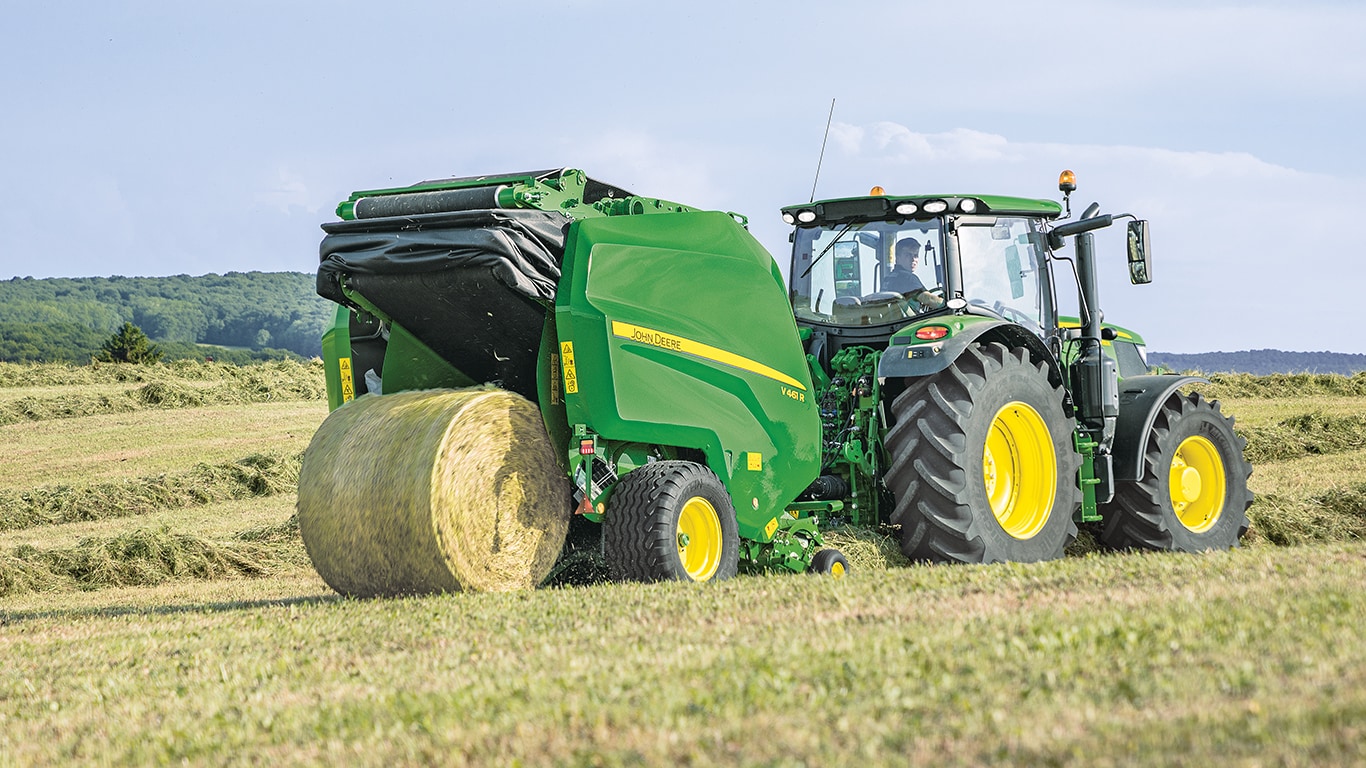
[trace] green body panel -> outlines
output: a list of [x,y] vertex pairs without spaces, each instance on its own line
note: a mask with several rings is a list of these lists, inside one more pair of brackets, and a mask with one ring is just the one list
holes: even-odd
[[346,402],[354,399],[355,391],[352,364],[350,329],[351,311],[346,307],[338,305],[335,315],[334,322],[324,333],[322,339],[322,348],[325,367],[325,380],[328,397],[329,411],[335,410]]
[[820,461],[821,426],[806,360],[780,274],[770,255],[729,215],[713,212],[583,220],[571,225],[554,312],[562,358],[561,376],[568,423],[581,425],[608,440],[699,451],[732,495],[742,538],[765,541],[772,539],[783,509],[817,476]]
[[[552,445],[564,452],[571,443],[572,431],[567,420],[561,385],[562,378],[554,313],[548,311],[544,327],[537,362],[537,385],[538,405]],[[563,470],[571,471],[571,462],[566,462],[563,453],[557,453]]]
[[390,334],[383,363],[382,378],[385,392],[444,388],[459,388],[475,386],[479,383],[462,373],[396,322],[390,326]]
[[[357,293],[348,290],[347,295],[370,313],[388,323],[389,336],[384,350],[382,370],[378,371],[384,383],[384,391],[389,392],[443,388],[457,388],[473,386],[480,383],[461,372],[396,322],[386,316]],[[323,349],[329,399],[329,410],[334,410],[354,398],[357,391],[365,391],[356,383],[365,373],[353,366],[350,326],[353,311],[344,306],[339,306],[333,325],[323,335]],[[345,383],[347,371],[352,379]]]
[[[1101,328],[1115,332],[1115,340],[1103,339],[1101,343],[1102,353],[1115,362],[1121,380],[1128,375],[1146,373],[1146,370],[1126,373],[1120,359],[1120,355],[1115,348],[1115,344],[1129,344],[1139,348],[1145,346],[1144,340],[1138,333],[1126,328],[1108,323],[1103,323]],[[1062,344],[1060,363],[1065,367],[1070,368],[1079,354],[1079,344],[1073,340]],[[1060,328],[1080,328],[1080,321],[1074,316],[1059,316],[1058,323]]]
[[[976,315],[964,314],[960,315],[942,315],[913,319],[894,333],[889,341],[889,345],[914,344],[912,345],[942,344],[951,340],[955,334],[965,332],[972,326],[997,322],[992,318]],[[915,337],[916,330],[928,326],[943,326],[949,329],[949,334],[937,340],[920,340]]]
[[[1101,327],[1113,330],[1116,334],[1117,339],[1140,345],[1145,345],[1144,339],[1136,332],[1130,329],[1107,322],[1104,322]],[[1058,320],[1059,326],[1065,328],[1079,328],[1081,324],[1079,318],[1073,316],[1059,315]]]

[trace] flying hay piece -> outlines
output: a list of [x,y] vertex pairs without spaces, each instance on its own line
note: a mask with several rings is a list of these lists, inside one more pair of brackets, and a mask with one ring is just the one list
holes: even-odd
[[304,545],[318,573],[338,593],[360,597],[456,591],[506,591],[536,587],[547,575],[562,550],[572,509],[569,484],[556,459],[537,408],[522,397],[501,389],[430,390],[363,397],[333,412],[320,427],[305,453],[299,479],[298,519]]

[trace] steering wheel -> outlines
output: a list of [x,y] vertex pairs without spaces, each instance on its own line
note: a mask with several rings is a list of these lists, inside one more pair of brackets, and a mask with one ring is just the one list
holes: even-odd
[[[1031,329],[1039,329],[1038,321],[1023,311],[1007,305],[998,300],[990,304],[990,309],[1001,318],[1019,323]],[[974,299],[969,302],[977,306],[988,307],[987,302]]]

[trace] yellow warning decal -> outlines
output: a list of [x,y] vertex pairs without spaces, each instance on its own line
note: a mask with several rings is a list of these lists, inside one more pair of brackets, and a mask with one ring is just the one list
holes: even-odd
[[747,468],[751,471],[762,471],[762,454],[755,452],[747,452]]
[[558,353],[552,353],[549,355],[550,367],[550,375],[549,379],[550,395],[551,405],[559,405],[561,401],[560,392],[560,359]]
[[635,325],[612,320],[612,331],[614,336],[716,362],[763,376],[790,386],[804,392],[807,388],[796,379],[761,363],[725,350],[682,337]]
[[342,398],[343,403],[352,401],[355,397],[351,358],[349,357],[343,357],[338,360],[339,367]]
[[774,518],[766,525],[765,530],[766,536],[771,539],[779,526],[778,519]]
[[576,394],[578,390],[577,378],[573,346],[571,341],[564,341],[560,343],[561,357],[561,367],[564,379],[564,390],[566,394]]

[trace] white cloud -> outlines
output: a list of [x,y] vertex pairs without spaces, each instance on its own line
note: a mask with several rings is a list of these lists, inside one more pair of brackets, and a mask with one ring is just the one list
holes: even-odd
[[266,182],[263,188],[256,197],[258,203],[287,213],[295,207],[315,214],[327,204],[319,199],[318,195],[312,192],[302,176],[287,168],[283,167],[277,169],[274,178]]
[[[1309,173],[1271,163],[1245,152],[1189,152],[1153,147],[1016,142],[1002,135],[963,128],[937,133],[920,133],[893,122],[879,122],[864,126],[839,124],[840,157],[827,159],[818,198],[863,194],[873,183],[885,186],[892,195],[947,191],[1057,198],[1056,173],[1066,167],[1077,172],[1080,190],[1074,195],[1075,213],[1092,200],[1100,201],[1104,212],[1130,212],[1151,221],[1155,251],[1155,282],[1148,286],[1129,286],[1122,264],[1122,230],[1117,226],[1096,235],[1102,262],[1102,299],[1110,319],[1144,333],[1153,349],[1175,352],[1267,348],[1363,351],[1366,347],[1350,326],[1316,324],[1312,332],[1284,318],[1359,304],[1366,281],[1357,276],[1356,255],[1346,244],[1356,233],[1342,223],[1355,221],[1354,205],[1366,195],[1366,180]],[[778,231],[765,223],[760,234],[782,262],[786,257]]]
[[661,197],[684,203],[695,201],[716,199],[719,195],[710,164],[693,162],[692,158],[699,154],[697,148],[666,141],[643,131],[614,130],[592,136],[565,148],[566,159],[596,178],[644,196]]

